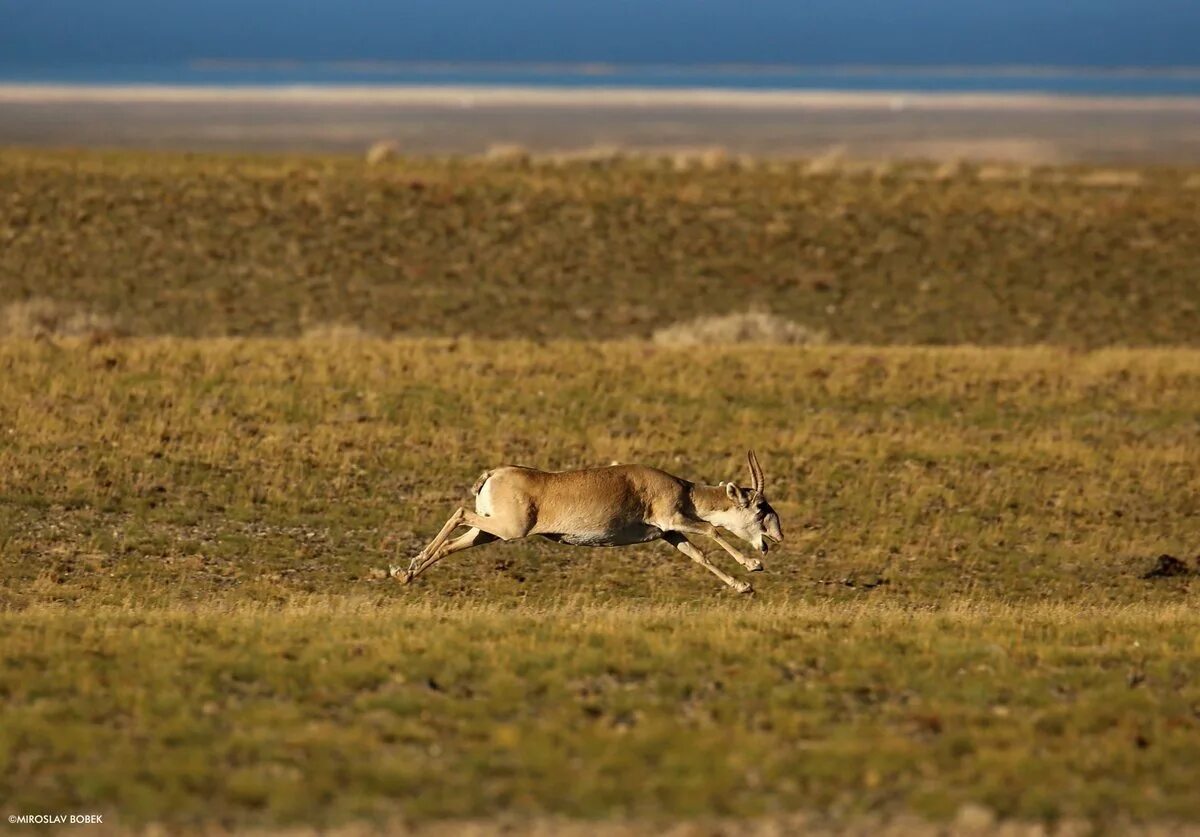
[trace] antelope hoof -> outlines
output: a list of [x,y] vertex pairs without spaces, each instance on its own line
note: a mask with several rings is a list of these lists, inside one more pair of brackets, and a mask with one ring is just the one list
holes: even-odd
[[737,592],[743,594],[751,594],[754,592],[751,584],[743,581],[736,581],[732,588]]
[[760,572],[764,570],[764,565],[760,560],[752,559],[751,561],[747,562],[746,567],[749,572]]
[[412,579],[414,575],[412,569],[403,569],[398,565],[389,565],[389,575],[391,578],[398,579],[401,583],[408,584]]
[[426,550],[423,550],[415,556],[410,562],[408,566],[408,572],[412,573],[418,569],[427,559],[427,554]]

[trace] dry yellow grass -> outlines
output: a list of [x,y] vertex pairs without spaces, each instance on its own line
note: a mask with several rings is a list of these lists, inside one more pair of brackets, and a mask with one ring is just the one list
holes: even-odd
[[[1193,350],[927,349],[554,343],[341,339],[336,333],[303,340],[0,340],[0,690],[6,705],[0,732],[0,813],[76,809],[103,812],[114,829],[410,827],[588,830],[595,821],[632,834],[669,828],[906,830],[924,833],[948,823],[999,829],[1109,826],[1132,832],[1195,822],[1200,650],[1197,602],[1199,353]],[[510,460],[553,468],[636,460],[709,481],[741,477],[746,446],[757,446],[788,537],[756,579],[757,598],[737,598],[660,545],[593,551],[524,540],[455,555],[409,587],[381,578],[380,569],[424,544],[483,467]],[[1140,578],[1161,552],[1180,556],[1189,575],[1151,580]]]
[[586,829],[579,819],[613,820],[612,833],[646,833],[675,820],[753,834],[787,825],[865,833],[886,826],[923,835],[945,820],[989,834],[999,818],[1032,830],[1068,820],[1087,830],[1099,816],[1128,827],[1194,818],[1191,708],[1200,691],[1179,676],[1200,657],[1194,606],[1011,605],[965,600],[920,609],[883,601],[598,606],[582,597],[548,606],[382,602],[378,595],[302,596],[286,604],[211,602],[160,608],[39,606],[0,616],[8,666],[0,672],[9,707],[0,746],[17,757],[17,781],[2,785],[9,810],[72,805],[104,813],[109,824],[130,829],[148,821],[193,828],[213,820],[240,827],[300,822],[325,828],[354,821],[470,824],[487,834],[497,812],[515,827]]
[[[114,830],[353,828],[657,832],[673,827],[746,833],[960,829],[1153,831],[1197,821],[1200,546],[1200,353],[1196,349],[916,348],[803,344],[827,331],[835,341],[1194,345],[1195,196],[1169,171],[1091,189],[1074,169],[1036,170],[1019,179],[915,165],[883,170],[841,161],[818,173],[794,163],[617,159],[612,155],[525,166],[462,160],[367,167],[360,161],[61,155],[0,153],[0,297],[0,426],[0,813],[71,809],[103,811]],[[696,480],[742,479],[745,448],[757,447],[787,535],[749,599],[736,598],[662,544],[594,551],[523,540],[456,555],[407,588],[381,576],[425,544],[483,467],[507,461],[560,469],[617,461],[654,464]],[[292,338],[117,339],[86,312],[112,312],[139,333],[297,335]],[[383,338],[404,333],[530,336],[530,341]],[[683,324],[684,346],[648,340],[667,315]],[[1164,552],[1181,560],[1179,576],[1141,578]],[[605,337],[605,342],[542,341],[548,336]]]

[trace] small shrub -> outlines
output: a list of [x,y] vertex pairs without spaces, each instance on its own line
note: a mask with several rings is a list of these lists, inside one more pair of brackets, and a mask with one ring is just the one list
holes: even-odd
[[513,143],[500,143],[490,145],[483,154],[483,159],[492,163],[514,165],[524,165],[530,162],[531,156],[527,148],[519,144]]
[[367,164],[372,166],[377,165],[397,159],[399,155],[399,147],[395,142],[389,141],[379,141],[372,144],[367,150],[365,159]]
[[114,317],[85,310],[78,306],[43,297],[36,297],[10,303],[0,310],[0,337],[24,338],[67,337],[87,336],[92,337],[118,336],[123,333]]
[[827,332],[812,329],[806,326],[767,312],[747,312],[718,316],[707,316],[657,329],[652,336],[656,344],[682,346],[720,344],[763,344],[814,345],[828,342]]
[[845,146],[838,145],[830,148],[824,153],[809,160],[805,166],[805,172],[810,175],[816,175],[835,174],[841,172],[847,163]]
[[549,155],[546,160],[551,163],[559,165],[577,163],[583,163],[598,168],[606,168],[628,158],[628,151],[619,145],[598,143],[592,146]]
[[1140,172],[1128,170],[1095,170],[1080,175],[1077,181],[1082,186],[1097,188],[1135,187],[1141,185],[1145,180]]
[[303,340],[338,342],[349,342],[372,339],[377,336],[370,331],[356,324],[350,323],[317,323],[305,327],[301,335]]
[[673,169],[677,171],[687,171],[695,169],[707,171],[715,171],[730,167],[734,163],[727,149],[721,146],[713,146],[708,148],[686,149],[675,152],[668,158]]
[[1031,176],[1031,170],[1026,166],[1020,166],[1005,164],[986,164],[979,167],[976,174],[977,179],[983,182],[1015,182],[1028,180]]
[[964,176],[968,173],[968,166],[960,159],[951,159],[942,163],[933,170],[932,178],[937,181],[948,181],[957,179]]

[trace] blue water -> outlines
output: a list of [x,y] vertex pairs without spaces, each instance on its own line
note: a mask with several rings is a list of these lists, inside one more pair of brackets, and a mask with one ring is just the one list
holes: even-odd
[[995,93],[1040,93],[1083,96],[1200,96],[1200,72],[1111,72],[1086,70],[992,69],[773,68],[729,68],[569,66],[504,66],[311,63],[243,64],[174,64],[35,66],[0,66],[0,83],[31,83],[85,85],[143,84],[178,86],[210,86],[365,85],[376,86],[443,85],[560,87],[709,88],[740,90],[800,90]]

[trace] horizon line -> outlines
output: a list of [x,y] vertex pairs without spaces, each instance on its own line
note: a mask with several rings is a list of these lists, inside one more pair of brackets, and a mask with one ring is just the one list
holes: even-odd
[[1011,75],[1016,76],[1079,75],[1121,77],[1146,76],[1200,77],[1200,65],[1184,64],[1164,66],[1119,64],[1111,65],[1030,63],[965,64],[961,63],[896,63],[850,62],[805,64],[772,62],[760,63],[741,61],[720,62],[590,61],[527,61],[391,59],[358,58],[334,59],[307,59],[297,58],[255,59],[203,56],[165,64],[182,63],[194,69],[326,67],[368,72],[387,69],[426,70],[465,69],[494,70],[522,70],[544,72],[574,72],[584,75],[618,74],[627,71],[684,73],[722,72],[770,75],[775,74],[826,72],[830,73],[861,74],[894,72],[939,75]]

